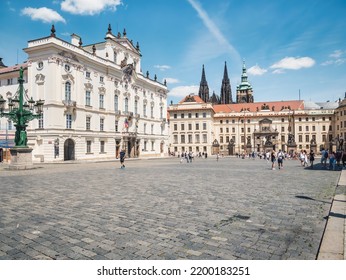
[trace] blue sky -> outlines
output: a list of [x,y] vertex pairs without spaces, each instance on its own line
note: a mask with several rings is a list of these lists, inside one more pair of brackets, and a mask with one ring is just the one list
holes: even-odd
[[81,36],[84,44],[90,44],[103,41],[110,22],[114,34],[126,28],[128,38],[139,42],[142,55],[142,69],[144,74],[148,69],[152,78],[156,74],[159,80],[167,80],[169,90],[168,101],[177,102],[190,93],[197,93],[201,77],[202,65],[205,65],[206,76],[211,93],[220,94],[224,65],[226,60],[231,83],[233,100],[235,100],[236,86],[240,81],[243,58],[248,70],[249,80],[253,87],[255,101],[298,100],[300,91],[301,99],[316,101],[334,101],[345,96],[346,88],[346,0],[261,0],[249,0],[245,1],[233,0],[145,0],[62,0],[48,1],[2,0],[0,4],[0,55],[7,66],[25,61],[27,58],[22,49],[27,47],[27,41],[50,35],[51,24],[55,23],[56,33],[59,38],[70,41],[70,34],[75,33]]

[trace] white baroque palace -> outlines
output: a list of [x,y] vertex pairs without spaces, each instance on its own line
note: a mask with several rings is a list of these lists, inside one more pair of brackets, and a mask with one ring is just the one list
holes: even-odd
[[[138,42],[136,46],[127,38],[125,29],[123,34],[112,35],[110,24],[104,42],[83,46],[81,38],[77,34],[72,34],[70,43],[56,37],[53,25],[50,36],[29,41],[28,47],[23,50],[28,54],[28,60],[25,64],[14,67],[1,67],[0,72],[0,93],[5,98],[9,98],[15,94],[19,67],[24,68],[26,94],[35,100],[41,99],[45,100],[43,115],[42,119],[30,122],[28,128],[28,144],[33,150],[33,160],[37,162],[49,162],[71,160],[79,160],[117,158],[120,150],[124,149],[128,157],[160,157],[168,154],[168,127],[166,119],[167,109],[167,95],[168,91],[166,85],[157,81],[157,77],[151,79],[148,72],[144,76],[141,69],[141,55]],[[1,122],[3,129],[7,120],[2,117]]]

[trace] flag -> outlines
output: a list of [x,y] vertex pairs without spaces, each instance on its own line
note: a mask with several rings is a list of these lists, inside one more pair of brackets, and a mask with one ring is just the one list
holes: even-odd
[[128,128],[129,126],[128,120],[126,117],[124,123],[125,128]]

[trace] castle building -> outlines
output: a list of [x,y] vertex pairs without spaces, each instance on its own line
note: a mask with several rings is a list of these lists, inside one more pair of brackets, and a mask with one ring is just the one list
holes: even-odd
[[[167,95],[168,91],[165,83],[160,83],[155,75],[154,79],[150,78],[148,72],[144,75],[141,68],[141,60],[142,56],[138,42],[135,46],[132,41],[127,38],[126,30],[121,34],[114,35],[110,25],[103,41],[95,44],[83,45],[81,37],[75,34],[71,34],[71,43],[56,37],[54,25],[49,36],[28,41],[28,45],[24,50],[28,56],[27,62],[23,64],[26,94],[36,100],[40,99],[45,100],[43,116],[38,120],[31,121],[27,129],[29,147],[33,148],[33,160],[37,162],[49,162],[71,160],[108,159],[117,158],[121,149],[125,150],[128,157],[160,157],[168,154]],[[19,67],[0,67],[0,94],[6,99],[13,97],[18,87],[17,80],[19,73]],[[0,118],[0,129],[4,130],[8,123],[7,118]]]
[[[252,85],[247,80],[245,62],[242,69],[241,82],[237,87],[237,103],[232,103],[230,98],[228,103],[222,103],[223,96],[219,101],[214,93],[209,103],[198,96],[188,95],[177,104],[171,104],[168,109],[170,120],[170,133],[172,137],[170,143],[170,151],[178,153],[187,151],[196,153],[203,152],[210,154],[216,154],[233,155],[242,153],[263,152],[280,149],[291,153],[303,150],[314,150],[317,155],[323,147],[335,151],[335,139],[345,139],[346,135],[346,101],[339,106],[339,102],[315,102],[299,100],[260,102],[254,102]],[[204,71],[202,72],[203,85],[207,83]],[[342,127],[345,131],[340,134],[338,130]],[[222,85],[226,79],[224,74]]]

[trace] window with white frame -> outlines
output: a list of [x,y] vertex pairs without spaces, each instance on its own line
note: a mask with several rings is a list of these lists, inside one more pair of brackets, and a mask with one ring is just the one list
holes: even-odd
[[72,127],[72,115],[70,114],[66,114],[66,127],[67,129],[71,129]]
[[147,108],[146,104],[143,104],[143,116],[146,117],[147,116],[146,113],[146,108]]
[[105,95],[101,94],[99,96],[99,107],[100,109],[104,109],[104,96]]
[[44,127],[44,118],[43,113],[42,113],[39,118],[38,121],[38,127],[39,129],[43,129]]
[[118,103],[119,99],[118,95],[114,95],[114,110],[117,111],[119,110],[119,101]]
[[146,134],[147,125],[148,124],[144,123],[144,134]]
[[91,128],[91,118],[92,117],[88,116],[86,118],[86,130],[90,130]]
[[105,141],[100,141],[100,153],[105,153]]
[[160,118],[163,119],[163,108],[161,105],[160,110]]
[[155,147],[155,143],[154,139],[151,143],[151,147],[152,145],[151,149],[152,151],[156,150],[154,149]]
[[138,100],[135,100],[134,107],[134,113],[137,114],[138,114]]
[[118,132],[119,130],[119,124],[118,120],[115,120],[115,132]]
[[151,134],[154,134],[154,124],[151,124]]
[[151,109],[151,118],[154,118],[154,107],[152,104]]
[[87,153],[91,153],[91,143],[93,143],[89,140],[87,140],[86,143],[86,151]]
[[86,91],[85,94],[85,105],[87,106],[91,106],[91,93],[90,91]]
[[70,82],[66,82],[65,85],[65,99],[66,101],[70,101],[71,99],[71,84]]
[[104,118],[100,118],[100,131],[104,131]]
[[126,97],[124,101],[124,109],[125,113],[128,113],[128,98]]

